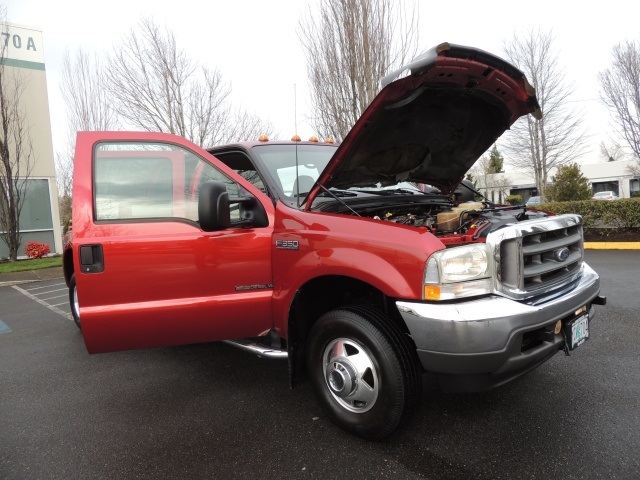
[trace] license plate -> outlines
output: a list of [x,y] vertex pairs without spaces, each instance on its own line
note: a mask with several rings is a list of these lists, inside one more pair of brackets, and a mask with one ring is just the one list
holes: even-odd
[[569,346],[570,350],[573,350],[584,343],[589,337],[589,324],[588,315],[584,315],[568,323],[568,332],[570,337]]

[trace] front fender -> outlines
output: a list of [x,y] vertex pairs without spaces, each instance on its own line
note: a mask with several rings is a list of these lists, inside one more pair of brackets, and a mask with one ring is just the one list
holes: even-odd
[[287,275],[282,278],[281,291],[295,291],[310,280],[323,276],[330,276],[335,275],[353,278],[371,285],[390,297],[399,298],[415,298],[421,295],[422,275],[424,263],[417,264],[405,269],[401,269],[395,264],[377,254],[363,250],[345,247],[309,252],[292,263]]
[[345,215],[296,211],[278,204],[275,225],[273,254],[274,276],[274,294],[273,311],[274,327],[286,338],[288,316],[295,293],[311,280],[327,276],[340,276],[355,279],[370,285],[389,297],[393,298],[418,300],[422,298],[422,287],[425,263],[431,253],[444,248],[442,243],[425,229],[419,229],[383,221]]

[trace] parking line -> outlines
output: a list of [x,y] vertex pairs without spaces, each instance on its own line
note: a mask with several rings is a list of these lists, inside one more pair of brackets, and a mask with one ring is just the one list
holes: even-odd
[[65,285],[65,283],[63,281],[62,283],[58,283],[44,286],[25,289],[23,290],[27,291],[40,290],[38,289],[50,288],[56,286]]
[[69,305],[69,302],[65,302],[61,303],[52,305],[50,306],[57,307],[63,305]]
[[68,297],[68,294],[63,294],[65,295],[60,295],[52,297],[44,298],[41,299],[45,301],[53,300],[59,298]]
[[57,289],[41,292],[33,294],[38,296],[61,291],[66,291],[68,290],[66,287],[64,288]]
[[36,296],[28,292],[27,290],[23,289],[15,285],[11,288],[13,288],[40,304],[52,311],[70,320],[73,320],[71,313],[64,312],[64,311],[54,306],[50,305]]

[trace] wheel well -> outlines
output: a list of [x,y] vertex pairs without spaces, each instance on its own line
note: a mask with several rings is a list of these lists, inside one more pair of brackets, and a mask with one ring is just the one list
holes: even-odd
[[71,249],[67,249],[64,253],[63,258],[63,268],[65,281],[68,287],[71,277],[74,272],[73,255]]
[[313,325],[324,313],[342,306],[353,305],[366,305],[385,312],[389,318],[408,334],[408,330],[395,306],[393,299],[371,285],[353,278],[340,276],[327,276],[314,279],[303,286],[296,295],[293,301],[288,320],[288,345],[290,368],[291,386],[304,381],[306,376],[304,365],[304,358],[306,350],[306,341]]

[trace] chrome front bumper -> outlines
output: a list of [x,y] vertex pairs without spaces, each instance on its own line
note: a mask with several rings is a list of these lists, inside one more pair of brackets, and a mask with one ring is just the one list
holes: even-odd
[[[589,321],[594,317],[593,303],[602,303],[597,299],[600,290],[599,277],[585,262],[582,268],[582,273],[572,289],[548,299],[527,302],[517,301],[497,295],[472,300],[447,303],[432,303],[397,301],[396,305],[416,345],[418,355],[424,368],[429,371],[448,376],[442,383],[446,390],[463,391],[472,391],[488,389],[505,383],[546,361],[564,346],[563,334],[549,334],[550,327],[554,326],[558,320],[568,321],[575,317],[575,312],[586,305],[589,310]],[[538,330],[543,340],[532,348],[523,349],[523,338],[527,335],[536,335]]]

